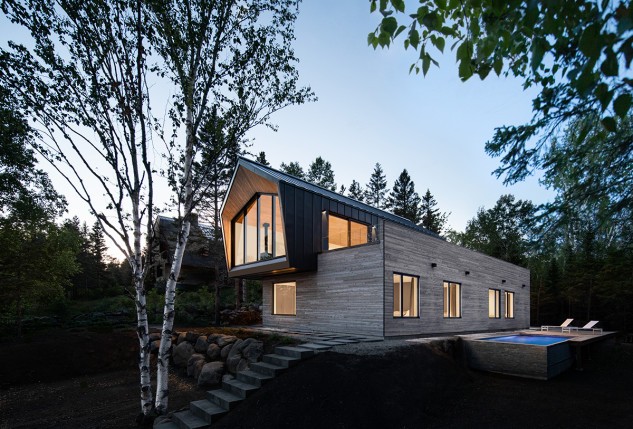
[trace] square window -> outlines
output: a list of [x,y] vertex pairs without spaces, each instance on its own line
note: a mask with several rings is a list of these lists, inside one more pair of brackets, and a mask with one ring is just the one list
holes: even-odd
[[284,283],[275,283],[273,286],[273,314],[278,315],[296,315],[296,282],[286,282]]

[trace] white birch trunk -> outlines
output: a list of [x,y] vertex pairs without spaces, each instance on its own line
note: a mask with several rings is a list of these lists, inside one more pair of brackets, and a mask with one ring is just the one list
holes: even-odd
[[192,175],[193,149],[194,138],[193,131],[193,109],[190,104],[187,108],[186,127],[186,142],[184,175],[185,193],[184,216],[175,251],[169,277],[166,286],[162,333],[157,362],[157,380],[155,410],[158,415],[166,414],[168,410],[168,400],[169,390],[168,386],[169,376],[169,360],[171,353],[171,338],[174,324],[176,284],[179,275],[190,230],[190,216],[192,212],[193,200]]
[[146,299],[145,290],[143,282],[143,266],[141,244],[141,224],[138,204],[135,200],[133,209],[134,237],[134,255],[130,262],[132,269],[136,295],[137,325],[137,334],[139,342],[139,360],[141,407],[143,415],[149,415],[152,409],[152,405],[153,401],[152,394],[150,370],[150,351],[149,330],[146,305]]

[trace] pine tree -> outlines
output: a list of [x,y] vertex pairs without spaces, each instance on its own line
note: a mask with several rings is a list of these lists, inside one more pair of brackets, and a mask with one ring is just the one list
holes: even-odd
[[349,197],[362,202],[364,201],[364,191],[360,185],[357,181],[353,180],[348,190],[348,195]]
[[376,163],[368,184],[366,185],[365,194],[365,202],[377,208],[381,209],[385,208],[386,199],[385,201],[387,184],[387,180],[380,163]]
[[416,223],[420,221],[421,214],[420,209],[420,198],[415,190],[414,183],[411,179],[406,169],[404,169],[394,184],[393,188],[387,199],[387,206],[395,214],[410,220]]
[[336,184],[334,180],[334,174],[330,162],[326,161],[321,157],[319,155],[310,165],[306,176],[306,180],[317,185],[329,190],[336,191]]
[[302,167],[301,166],[298,162],[291,162],[288,164],[286,164],[282,162],[280,166],[280,170],[285,173],[296,177],[301,179],[305,179],[305,174]]
[[421,214],[421,226],[429,230],[438,234],[441,234],[445,224],[446,224],[449,213],[442,213],[437,207],[437,202],[431,193],[428,188],[421,200],[420,208]]
[[265,166],[270,166],[270,163],[267,161],[265,152],[263,151],[261,151],[256,157],[255,161]]
[[107,247],[105,241],[103,230],[101,224],[96,220],[88,236],[88,248],[90,256],[93,286],[99,288],[103,287],[102,282],[105,276],[106,264],[105,260]]

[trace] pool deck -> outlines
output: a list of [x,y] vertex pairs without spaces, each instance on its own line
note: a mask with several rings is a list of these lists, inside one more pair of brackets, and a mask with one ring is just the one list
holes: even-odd
[[533,335],[556,336],[567,338],[570,346],[574,348],[575,360],[575,370],[583,371],[583,355],[587,356],[587,346],[594,343],[606,340],[615,336],[618,332],[614,331],[603,331],[600,333],[578,331],[570,333],[564,333],[560,330],[541,331],[539,327],[531,327],[530,329],[514,331],[493,332],[464,335],[459,336],[471,339],[476,339],[502,335],[511,335],[516,334]]

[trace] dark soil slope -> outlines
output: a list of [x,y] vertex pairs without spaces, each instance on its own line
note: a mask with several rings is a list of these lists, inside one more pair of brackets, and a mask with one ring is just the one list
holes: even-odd
[[215,428],[490,428],[629,428],[633,419],[633,352],[630,345],[617,345],[610,343],[592,349],[585,371],[572,370],[550,381],[530,380],[469,371],[450,358],[423,346],[400,349],[385,356],[358,356],[329,353],[321,354],[282,375],[265,386],[221,420]]

